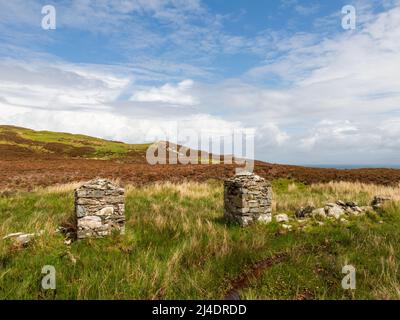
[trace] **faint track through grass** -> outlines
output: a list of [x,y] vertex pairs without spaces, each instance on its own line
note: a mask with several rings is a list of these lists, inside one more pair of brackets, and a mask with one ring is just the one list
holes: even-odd
[[280,263],[287,257],[287,253],[278,253],[271,257],[266,258],[246,268],[246,271],[241,274],[236,278],[230,281],[229,287],[230,287],[229,291],[225,294],[224,299],[227,300],[240,300],[240,290],[244,289],[248,286],[250,282],[258,279],[264,271],[265,271],[273,265]]

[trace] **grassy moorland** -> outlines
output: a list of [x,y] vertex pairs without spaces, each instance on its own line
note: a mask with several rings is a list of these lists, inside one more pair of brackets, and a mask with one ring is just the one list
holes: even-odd
[[[120,179],[124,184],[141,185],[168,182],[173,182],[177,183],[185,179],[192,181],[205,182],[210,179],[221,180],[234,175],[236,165],[223,163],[216,165],[209,154],[210,164],[166,165],[150,165],[146,160],[146,151],[149,144],[129,144],[101,139],[89,136],[47,131],[36,131],[20,127],[0,125],[0,193],[11,193],[17,190],[30,191],[37,187],[44,187],[93,179],[97,177],[112,179]],[[400,169],[378,168],[369,168],[346,170],[342,170],[331,168],[311,168],[291,165],[273,164],[255,160],[255,173],[270,180],[283,178],[299,181],[307,184],[326,183],[333,181],[361,182],[368,184],[395,186],[400,182]],[[168,144],[173,153],[167,152],[167,159],[170,154],[176,155],[176,145]]]
[[0,145],[4,148],[8,147],[7,152],[11,156],[16,152],[30,156],[56,156],[88,158],[107,159],[112,159],[137,155],[143,156],[149,144],[128,144],[120,142],[106,140],[79,134],[75,134],[47,131],[37,131],[20,127],[0,125]]
[[[321,227],[316,220],[303,227],[299,222],[292,222],[293,231],[285,230],[276,222],[267,225],[255,224],[247,228],[224,224],[223,218],[223,188],[220,182],[210,181],[206,183],[184,182],[179,184],[165,183],[139,187],[127,186],[126,212],[127,220],[126,234],[102,239],[78,241],[66,246],[62,234],[55,232],[56,228],[67,221],[73,214],[73,184],[0,197],[0,237],[12,232],[44,232],[25,248],[16,247],[10,240],[0,240],[0,299],[222,299],[233,289],[243,299],[400,299],[400,204],[396,201],[388,204],[381,213],[370,213],[361,217],[348,218],[348,222],[326,221]],[[273,181],[275,195],[274,213],[285,212],[293,216],[293,209],[306,204],[320,205],[338,199],[358,201],[361,205],[367,204],[375,194],[390,195],[400,201],[400,187],[384,187],[354,183],[333,183],[308,186],[280,179]],[[57,289],[44,291],[41,287],[41,268],[45,265],[54,265],[57,273]],[[341,286],[342,267],[347,264],[353,264],[357,271],[357,290],[343,290]]]

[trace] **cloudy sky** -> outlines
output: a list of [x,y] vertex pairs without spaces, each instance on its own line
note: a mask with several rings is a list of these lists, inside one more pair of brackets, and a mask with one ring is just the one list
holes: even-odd
[[[271,162],[299,164],[400,164],[400,0],[321,1],[277,0],[231,1],[223,0],[72,0],[66,1],[0,0],[0,123],[40,129],[80,133],[133,143],[145,142],[156,138],[162,128],[176,122],[182,130],[186,128],[205,131],[218,135],[239,128],[254,128],[256,140],[255,147],[256,158]],[[56,30],[44,30],[41,25],[43,5],[53,5],[56,10]],[[356,30],[342,29],[342,8],[345,4],[356,7]]]

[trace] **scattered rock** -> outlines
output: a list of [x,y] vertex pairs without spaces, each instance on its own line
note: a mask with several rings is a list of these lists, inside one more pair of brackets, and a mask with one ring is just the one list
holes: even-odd
[[16,244],[21,246],[25,246],[29,245],[29,243],[33,240],[35,235],[33,234],[24,234],[15,238],[15,240]]
[[3,236],[3,240],[9,239],[13,239],[15,245],[19,246],[23,246],[25,247],[29,245],[33,239],[34,239],[35,235],[34,233],[28,233],[16,232],[18,233],[13,233],[9,234],[4,237]]
[[282,227],[283,228],[290,231],[291,229],[292,231],[292,225],[284,224],[281,225]]
[[365,213],[360,207],[356,206],[357,207],[346,207],[345,209],[345,213],[349,216],[357,216],[362,214]]
[[[351,201],[347,201],[337,200],[334,204],[333,202],[327,203],[324,208],[316,208],[309,206],[300,208],[296,210],[295,214],[298,219],[299,227],[302,230],[309,226],[308,222],[316,223],[320,226],[324,225],[324,222],[320,221],[316,221],[310,218],[315,218],[319,217],[333,221],[338,221],[342,223],[350,223],[343,215],[352,216],[358,216],[366,214],[368,212],[372,212],[381,206],[384,202],[392,200],[390,197],[386,197],[376,196],[372,202],[374,206],[359,206],[357,202]],[[381,220],[379,223],[383,223]]]
[[312,214],[313,217],[317,217],[326,218],[325,208],[324,210],[324,208],[316,208],[318,209],[314,209],[311,214]]
[[315,208],[310,206],[298,208],[295,213],[296,217],[301,218],[307,218],[311,216],[315,218],[318,217],[324,218],[332,220],[339,219],[345,214],[348,216],[355,216],[364,215],[365,213],[374,211],[381,207],[383,203],[392,200],[390,197],[375,196],[372,202],[371,206],[359,206],[357,202],[351,201],[346,201],[338,200],[334,203],[332,202],[326,203],[324,208]]
[[3,240],[10,238],[17,237],[21,235],[23,235],[23,234],[22,232],[18,232],[16,233],[12,233],[7,235],[3,237]]
[[335,219],[339,219],[341,216],[345,214],[345,212],[342,207],[336,204],[327,203],[325,207],[325,212],[328,217],[334,217]]
[[307,217],[311,215],[311,214],[315,208],[316,207],[310,206],[305,206],[307,207],[302,207],[297,210],[296,209],[295,215],[296,217],[301,218]]
[[358,207],[358,204],[357,203],[352,201],[348,201],[347,203],[346,201],[346,206],[349,207],[353,207],[351,208]]
[[346,203],[341,200],[337,200],[339,201],[336,201],[336,204],[340,206],[345,207],[346,205]]
[[326,203],[326,205],[324,206],[331,207],[335,207],[339,206],[335,203]]
[[315,217],[319,217],[323,218],[332,217],[338,219],[346,213],[349,215],[357,215],[363,213],[363,209],[357,206],[356,202],[349,202],[345,203],[344,201],[339,200],[334,203],[326,203],[325,208],[315,208],[311,206],[306,207],[302,207],[296,211],[296,217],[308,217],[310,216]]
[[275,216],[275,220],[278,222],[288,222],[289,220],[289,218],[287,214],[279,214]]
[[377,210],[381,208],[383,204],[387,202],[392,200],[392,198],[387,196],[375,196],[371,203],[372,208],[375,210]]
[[363,206],[359,208],[362,210],[362,213],[373,212],[374,210],[372,206]]
[[[272,220],[272,216],[264,214],[265,215],[260,215],[257,220],[258,221],[264,223],[270,223]],[[251,222],[250,219],[247,224]]]
[[336,204],[342,208],[346,214],[352,216],[352,215],[357,216],[363,214],[369,210],[373,208],[371,207],[359,207],[357,203],[353,201],[350,201],[344,202],[340,200],[336,201]]

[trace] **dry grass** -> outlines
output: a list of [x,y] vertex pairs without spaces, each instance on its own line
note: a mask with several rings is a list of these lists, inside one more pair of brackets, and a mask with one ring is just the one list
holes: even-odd
[[[87,182],[88,181],[75,181],[77,182],[72,182],[60,184],[56,184],[51,186],[43,187],[39,186],[34,188],[32,192],[45,194],[46,193],[62,193],[71,192],[78,188],[83,184]],[[122,186],[121,185],[121,180],[117,178],[118,179],[109,179],[109,181],[116,185]],[[131,188],[131,186],[128,187]]]
[[329,202],[334,202],[338,200],[349,201],[354,201],[363,206],[369,205],[375,196],[389,196],[395,201],[400,201],[400,184],[392,187],[380,185],[357,183],[359,182],[334,182],[313,184],[309,186],[293,182],[281,180],[279,184],[275,183],[274,187],[273,212],[283,212],[292,213],[298,208],[306,206],[322,207]]
[[[292,211],[302,206],[320,206],[327,202],[333,202],[340,199],[343,200],[359,201],[361,205],[367,204],[372,200],[375,195],[388,196],[396,201],[400,201],[400,183],[396,186],[392,187],[387,186],[354,182],[341,182],[335,182],[312,184],[305,193],[296,182],[289,183],[287,187],[287,192],[280,194],[275,192],[273,202],[273,211]],[[129,184],[125,186],[126,194],[128,196],[133,194],[139,190],[143,190],[150,196],[158,194],[162,192],[172,192],[177,193],[180,197],[184,197],[198,200],[212,197],[215,192],[209,183],[205,183],[190,181],[186,181],[181,183],[163,182],[158,182],[144,187],[140,187]],[[71,192],[84,183],[82,182],[74,182],[46,187],[38,187],[33,191],[40,193],[60,193]],[[159,226],[165,224],[165,217],[160,214],[155,220]],[[158,204],[152,204],[154,213],[163,211]],[[114,184],[121,185],[120,179],[110,179]]]
[[293,192],[298,190],[298,187],[296,183],[292,182],[292,183],[288,185],[288,192]]
[[393,198],[393,200],[400,201],[400,184],[393,186],[387,186],[372,184],[368,184],[356,182],[345,182],[335,182],[323,183],[315,184],[311,185],[311,191],[320,190],[328,192],[336,196],[339,196],[345,194],[351,197],[357,197],[360,193],[364,193],[373,198],[375,195],[388,196]]
[[[210,197],[216,192],[208,183],[203,183],[190,181],[186,181],[181,183],[163,182],[158,182],[151,185],[146,186],[141,189],[148,193],[150,196],[166,191],[179,193],[180,197],[185,197],[193,199],[200,199]],[[125,186],[127,196],[131,194],[139,189],[139,187],[132,185]]]
[[33,192],[42,193],[62,193],[71,192],[80,187],[83,183],[84,182],[70,182],[72,183],[59,184],[51,186],[45,187],[36,187],[33,191]]

